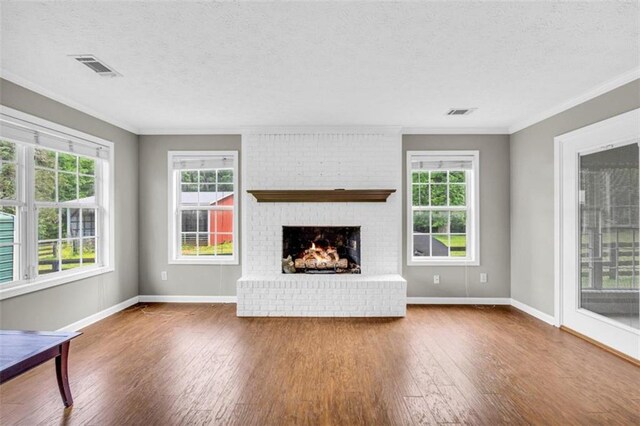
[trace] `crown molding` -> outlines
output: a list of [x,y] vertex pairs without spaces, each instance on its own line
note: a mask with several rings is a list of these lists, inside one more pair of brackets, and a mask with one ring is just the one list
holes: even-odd
[[140,135],[229,135],[252,134],[296,134],[319,133],[341,133],[368,134],[372,133],[389,134],[401,134],[403,129],[399,126],[348,126],[310,125],[308,126],[248,126],[226,127],[179,128],[144,128],[140,129]]
[[640,68],[636,68],[620,75],[614,78],[596,86],[578,96],[570,99],[547,110],[541,112],[527,119],[517,122],[509,128],[509,133],[512,134],[576,106],[615,89],[640,78]]
[[402,135],[469,135],[492,134],[509,134],[509,129],[506,127],[402,127]]
[[41,95],[96,118],[107,123],[123,129],[135,134],[139,134],[139,129],[129,123],[121,121],[105,115],[90,108],[82,104],[44,88],[32,82],[3,69],[0,72],[0,77],[4,79]]
[[328,132],[347,133],[386,133],[408,135],[439,134],[508,134],[508,128],[504,127],[413,127],[391,126],[240,126],[236,127],[214,127],[192,128],[140,128],[140,135],[225,135],[287,133],[324,133]]

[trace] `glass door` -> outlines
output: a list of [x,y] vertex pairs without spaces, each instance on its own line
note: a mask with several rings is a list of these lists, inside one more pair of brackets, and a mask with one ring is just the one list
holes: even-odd
[[559,249],[558,259],[560,324],[636,359],[640,359],[640,170],[640,109],[630,112],[578,130],[556,138],[558,223]]
[[579,156],[579,231],[580,275],[579,298],[579,307],[635,329],[640,329],[639,292],[640,247],[639,224],[639,162],[640,154],[638,145],[634,143]]

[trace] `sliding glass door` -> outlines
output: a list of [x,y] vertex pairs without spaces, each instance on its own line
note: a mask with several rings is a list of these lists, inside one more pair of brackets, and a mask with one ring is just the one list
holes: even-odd
[[556,153],[559,157],[559,197],[560,255],[559,259],[561,324],[630,356],[640,359],[640,210],[640,148],[640,123],[640,112],[636,110],[556,138]]
[[639,220],[639,146],[635,143],[621,146],[579,156],[579,223],[580,268],[579,307],[635,329],[640,328],[639,296],[639,255],[640,251]]

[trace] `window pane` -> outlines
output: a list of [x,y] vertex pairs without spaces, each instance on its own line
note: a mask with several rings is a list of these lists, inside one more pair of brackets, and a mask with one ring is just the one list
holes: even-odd
[[462,184],[451,184],[449,187],[449,193],[450,205],[455,206],[462,206],[466,205],[466,185]]
[[464,183],[465,181],[465,175],[466,175],[464,171],[453,171],[449,173],[449,181],[453,183]]
[[212,256],[216,255],[216,251],[215,234],[213,233],[203,233],[199,235],[199,256]]
[[182,212],[182,221],[181,232],[197,232],[197,210],[187,210]]
[[17,258],[18,254],[18,246],[13,244],[17,242],[15,228],[16,224],[15,211],[15,207],[0,207],[0,283],[9,282],[14,280],[14,262]]
[[62,171],[73,172],[77,172],[77,161],[78,157],[74,155],[65,153],[58,153],[58,169]]
[[201,232],[197,234],[198,244],[198,256],[207,255],[214,255],[214,247],[209,244],[209,234]]
[[233,217],[234,215],[233,210],[218,210],[209,212],[211,216],[210,220],[211,227],[210,232],[229,233],[233,232]]
[[0,213],[3,213],[14,216],[16,215],[16,208],[12,206],[0,206]]
[[184,205],[198,205],[198,184],[182,184],[181,187],[180,202]]
[[181,239],[181,254],[184,256],[190,256],[197,255],[197,234],[193,233],[187,234],[182,234]]
[[450,244],[449,235],[433,235],[433,257],[449,257],[449,246]]
[[80,239],[62,240],[62,249],[61,253],[62,261],[62,270],[67,270],[76,268],[81,266],[81,248]]
[[83,238],[82,258],[83,266],[90,266],[95,265],[96,261],[96,238]]
[[431,206],[447,206],[447,184],[432,184],[431,187]]
[[447,181],[447,173],[446,171],[444,172],[431,172],[431,182],[434,183],[446,183]]
[[5,161],[16,162],[16,148],[14,143],[8,141],[0,140],[0,160]]
[[414,176],[417,178],[416,182],[421,183],[428,183],[429,181],[429,172],[427,171],[421,171],[417,172],[414,172]]
[[198,221],[198,232],[206,232],[206,233],[210,232],[209,227],[209,211],[205,211],[201,210],[202,211],[197,211]]
[[467,239],[466,235],[450,235],[450,256],[455,257],[466,257],[466,239]]
[[216,190],[216,184],[202,184],[200,186],[199,205],[205,206],[214,205],[219,196]]
[[216,249],[217,255],[225,256],[229,256],[233,254],[233,238],[232,234],[216,234]]
[[95,197],[95,178],[91,176],[84,176],[80,175],[79,178],[79,200],[86,202],[95,202],[94,195]]
[[428,193],[429,185],[415,184],[413,187],[413,206],[429,206],[429,195]]
[[431,237],[428,235],[413,235],[413,255],[419,257],[423,257],[430,256],[430,245]]
[[200,182],[203,183],[215,183],[216,181],[216,171],[214,170],[209,170],[207,171],[201,171],[200,174]]
[[466,233],[466,212],[451,212],[451,233]]
[[41,275],[59,271],[60,270],[60,266],[58,258],[59,252],[59,241],[55,241],[51,242],[38,243],[38,273]]
[[34,157],[36,166],[40,167],[44,167],[52,169],[56,169],[56,154],[54,151],[50,151],[45,149],[35,149]]
[[93,159],[83,157],[79,157],[79,173],[84,174],[90,175],[94,175],[95,173],[95,160]]
[[413,232],[418,233],[429,233],[430,225],[430,217],[431,213],[429,212],[418,211],[413,213]]
[[37,201],[44,201],[55,202],[56,200],[55,176],[55,172],[47,170],[36,170],[35,177],[35,196]]
[[52,208],[40,208],[38,211],[38,240],[51,240],[59,238],[59,222],[58,209]]
[[229,192],[233,192],[233,184],[231,183],[219,183],[218,186],[218,192],[223,192],[227,193]]
[[449,233],[449,216],[448,212],[432,212],[431,233]]
[[62,208],[61,211],[61,238],[76,238],[80,237],[80,209],[74,209]]
[[96,209],[82,209],[82,227],[83,231],[82,236],[86,237],[87,236],[96,236]]
[[197,183],[198,181],[198,172],[196,171],[182,171],[181,174],[181,181],[184,183]]
[[16,199],[16,165],[12,163],[3,163],[0,167],[0,199]]
[[67,201],[76,200],[78,192],[77,175],[75,174],[59,172],[58,177],[58,193],[60,202]]
[[233,181],[233,170],[226,169],[224,170],[218,170],[218,182],[221,183],[232,183]]

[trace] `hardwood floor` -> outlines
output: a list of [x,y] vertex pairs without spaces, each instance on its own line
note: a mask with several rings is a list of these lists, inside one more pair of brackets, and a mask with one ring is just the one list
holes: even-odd
[[411,306],[405,319],[235,318],[235,305],[187,304],[139,304],[89,327],[71,345],[69,371],[75,406],[65,410],[59,396],[52,362],[43,365],[0,387],[0,424],[170,425],[175,424],[274,424],[397,425],[451,423],[482,424],[640,424],[640,369],[578,338],[547,325],[510,307],[434,306]]

